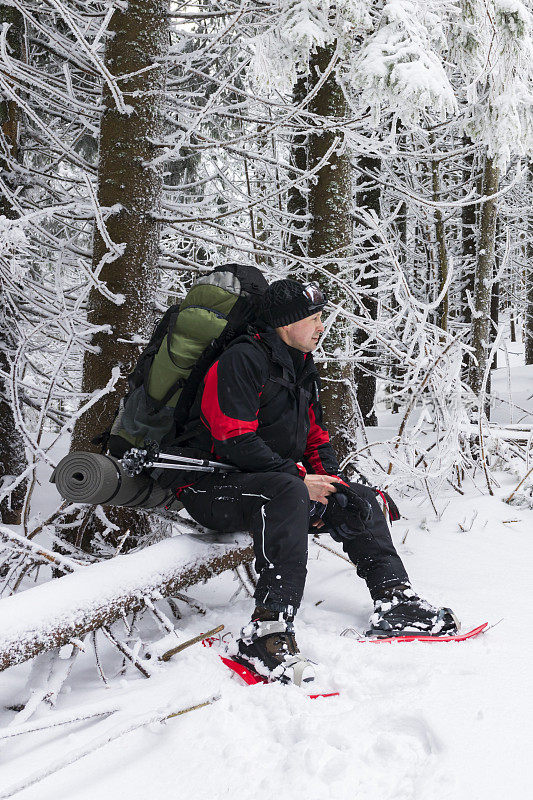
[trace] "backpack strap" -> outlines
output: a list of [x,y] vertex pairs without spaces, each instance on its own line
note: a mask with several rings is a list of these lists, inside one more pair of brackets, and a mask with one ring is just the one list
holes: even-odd
[[261,394],[260,405],[264,406],[270,402],[279,392],[281,387],[290,388],[294,388],[296,384],[290,381],[289,376],[289,372],[287,368],[283,366],[283,372],[282,376],[276,375],[271,371],[265,383]]
[[[271,367],[269,376],[264,386],[261,396],[261,405],[265,405],[273,399],[282,387],[293,390],[302,390],[306,396],[306,403],[312,396],[318,399],[318,375],[314,380],[311,392],[304,390],[299,380],[295,381],[291,380],[289,370],[285,365],[279,365],[282,371],[281,375],[275,374]],[[261,340],[254,336],[250,336],[249,339],[260,345],[270,358],[270,350]],[[272,368],[272,364],[269,357],[269,362]]]
[[[307,439],[308,429],[307,425],[308,415],[309,401],[313,393],[305,389],[298,380],[295,381],[291,379],[288,367],[281,365],[282,375],[270,374],[264,386],[260,400],[260,406],[264,406],[268,403],[278,394],[282,387],[291,390],[296,394],[298,411],[297,414],[297,423],[296,442],[293,456],[297,457],[305,450]],[[316,386],[312,387],[316,392]],[[264,349],[268,348],[263,345]]]
[[304,452],[306,448],[308,432],[309,404],[310,393],[301,386],[298,387],[298,412],[297,433],[296,442],[297,440],[296,450],[298,454]]
[[270,375],[266,382],[261,395],[260,405],[265,405],[273,399],[279,392],[282,387],[295,391],[298,405],[296,442],[295,449],[295,454],[299,454],[305,450],[307,440],[308,428],[307,426],[309,401],[312,394],[297,382],[291,381],[285,376],[282,377]]

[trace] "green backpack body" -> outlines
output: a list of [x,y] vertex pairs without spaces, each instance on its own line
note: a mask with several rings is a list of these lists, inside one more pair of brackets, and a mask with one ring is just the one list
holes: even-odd
[[268,285],[258,268],[236,264],[225,264],[198,280],[190,290],[180,305],[169,308],[154,330],[149,343],[140,356],[133,371],[128,377],[129,391],[121,403],[109,435],[108,446],[110,453],[120,458],[129,447],[142,447],[149,441],[162,445],[174,441],[183,429],[201,381],[208,369],[232,340],[243,332],[255,319],[259,298]]

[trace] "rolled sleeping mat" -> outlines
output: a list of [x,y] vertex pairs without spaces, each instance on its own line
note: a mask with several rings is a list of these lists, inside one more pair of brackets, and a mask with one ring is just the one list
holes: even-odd
[[127,476],[119,461],[111,456],[86,452],[73,452],[64,457],[59,463],[50,478],[50,482],[55,483],[59,494],[70,502],[77,503],[149,508],[166,507],[176,511],[182,506],[170,492],[161,487],[147,475]]

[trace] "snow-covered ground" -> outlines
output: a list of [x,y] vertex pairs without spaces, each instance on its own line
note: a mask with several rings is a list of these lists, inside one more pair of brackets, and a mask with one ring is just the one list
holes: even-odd
[[[351,565],[311,541],[308,580],[303,605],[297,619],[297,638],[302,651],[318,663],[321,686],[341,692],[339,697],[310,700],[297,688],[277,685],[246,687],[222,665],[215,650],[196,645],[176,656],[148,681],[129,669],[124,679],[118,655],[101,642],[102,663],[110,681],[106,688],[98,675],[92,650],[80,656],[54,710],[40,713],[35,721],[89,709],[119,709],[114,714],[0,741],[0,797],[26,777],[43,770],[72,751],[74,756],[98,742],[104,746],[15,796],[21,800],[88,800],[126,797],[131,800],[161,797],[213,800],[243,796],[261,800],[416,800],[522,800],[530,794],[529,761],[533,737],[532,638],[529,629],[533,555],[533,510],[509,506],[502,501],[518,483],[511,473],[499,473],[494,497],[487,496],[483,483],[465,482],[463,497],[450,488],[435,499],[438,517],[425,498],[398,498],[403,517],[393,528],[393,536],[417,591],[434,603],[452,606],[466,630],[486,621],[495,626],[478,638],[462,643],[371,644],[340,633],[349,628],[362,632],[372,608],[368,592]],[[204,618],[182,605],[181,635],[186,639],[223,623],[227,631],[237,632],[250,614],[252,603],[227,572],[190,592],[208,608]],[[20,699],[30,669],[27,664],[2,672],[0,683],[0,725],[6,726],[16,715],[4,707]],[[533,368],[513,366],[513,377],[518,379],[514,401],[532,408]],[[213,699],[212,704],[163,722],[152,722],[114,739],[122,730]],[[493,375],[503,397],[506,390],[505,368]],[[339,551],[339,545],[322,536],[323,543]],[[147,632],[154,640],[162,635],[154,628]],[[511,421],[501,410],[497,422]]]
[[[459,644],[366,644],[339,634],[348,627],[363,630],[371,609],[368,592],[351,565],[311,543],[308,583],[297,629],[301,649],[319,664],[323,686],[341,691],[338,698],[308,700],[297,688],[277,686],[245,687],[225,669],[214,651],[197,645],[175,657],[154,680],[112,678],[120,663],[110,652],[103,660],[111,679],[109,689],[100,682],[91,652],[81,657],[70,684],[73,690],[59,699],[54,715],[84,703],[118,704],[126,721],[154,709],[170,713],[220,695],[213,705],[127,734],[19,795],[20,800],[77,799],[123,795],[135,800],[169,793],[197,800],[230,797],[243,792],[260,800],[275,797],[299,800],[354,798],[401,800],[443,798],[520,799],[528,795],[528,764],[532,735],[531,664],[533,649],[527,627],[531,597],[533,511],[513,508],[473,490],[464,498],[454,493],[440,499],[439,511],[448,503],[440,520],[431,519],[427,508],[403,501],[404,519],[394,526],[394,537],[417,590],[432,601],[452,606],[467,628],[486,621],[499,624],[478,639]],[[118,724],[114,717],[18,737],[3,744],[0,792],[17,781]],[[184,634],[191,635],[221,624],[236,632],[251,610],[251,600],[241,596],[229,604],[237,585],[227,573],[193,592],[209,608],[205,618],[189,613],[182,622]],[[27,665],[3,672],[0,694],[1,703],[12,703],[27,676]],[[497,495],[504,496],[513,486],[504,478]],[[6,725],[15,714],[4,710],[1,722]]]

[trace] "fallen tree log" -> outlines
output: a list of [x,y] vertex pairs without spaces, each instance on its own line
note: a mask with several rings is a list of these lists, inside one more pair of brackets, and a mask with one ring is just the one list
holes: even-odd
[[156,596],[172,597],[175,593],[227,570],[251,561],[254,553],[247,534],[236,534],[224,543],[183,535],[168,539],[138,551],[79,569],[72,573],[11,596],[0,601],[0,671],[29,659],[44,651],[63,646],[71,641],[103,626],[109,626],[123,615],[140,609],[144,604],[144,598]]

